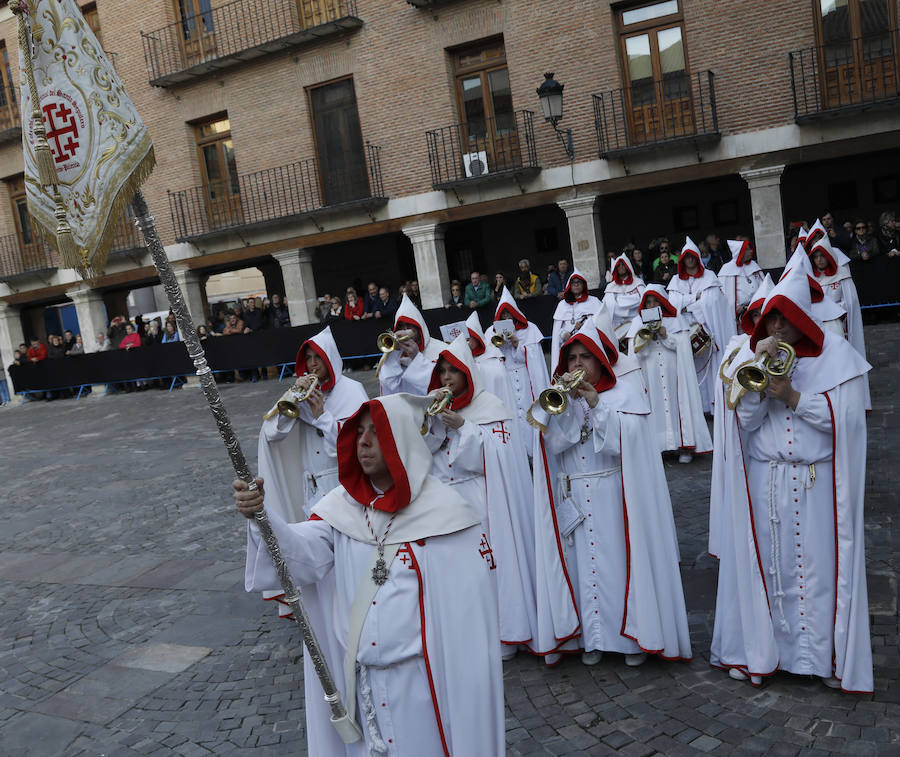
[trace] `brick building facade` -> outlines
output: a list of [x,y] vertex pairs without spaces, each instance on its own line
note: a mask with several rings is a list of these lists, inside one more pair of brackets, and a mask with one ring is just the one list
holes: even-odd
[[[196,319],[206,307],[204,281],[210,274],[256,266],[263,272],[270,292],[285,291],[294,324],[310,321],[317,293],[372,279],[389,284],[418,277],[425,308],[445,302],[451,277],[466,277],[471,269],[514,271],[517,258],[529,257],[538,273],[561,256],[570,256],[595,287],[603,275],[605,251],[660,235],[750,234],[766,267],[783,264],[785,223],[813,217],[829,204],[842,217],[897,208],[900,177],[898,1],[894,0],[775,0],[765,3],[722,3],[715,0],[570,0],[232,0],[99,0],[83,6],[153,137],[158,164],[144,191]],[[103,276],[90,287],[56,267],[52,255],[31,239],[16,208],[23,165],[16,107],[18,74],[15,18],[0,9],[0,39],[8,60],[0,116],[0,345],[4,366],[22,336],[43,335],[43,308],[74,301],[81,330],[88,336],[121,310],[128,291],[155,284],[154,268],[127,224]],[[561,129],[572,129],[573,161],[544,117],[535,91],[547,70],[565,86]]]

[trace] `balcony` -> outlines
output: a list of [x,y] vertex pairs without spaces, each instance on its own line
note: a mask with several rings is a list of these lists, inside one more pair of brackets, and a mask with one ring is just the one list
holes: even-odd
[[49,273],[56,270],[55,253],[48,245],[36,239],[32,243],[22,244],[18,234],[13,234],[0,238],[0,281],[9,282],[34,274]]
[[533,126],[533,113],[525,109],[494,118],[453,125],[425,132],[433,187],[437,190],[455,189],[474,184],[509,179],[519,180],[523,177],[536,174],[541,170],[537,160]]
[[9,87],[4,90],[0,90],[0,144],[21,139],[21,122],[15,87]]
[[115,230],[109,252],[110,256],[140,254],[147,252],[144,241],[134,222],[134,218],[128,205],[125,213],[120,220]]
[[657,81],[643,83],[593,96],[595,124],[600,158],[617,158],[683,144],[698,145],[703,142],[719,140],[713,72],[701,71],[693,74],[683,74]]
[[194,79],[214,71],[234,66],[264,55],[302,46],[318,39],[360,27],[363,23],[356,15],[356,0],[236,0],[220,7],[209,9],[150,33],[141,32],[150,85],[165,87]]
[[866,110],[900,105],[900,85],[898,81],[898,31],[888,31],[878,35],[789,52],[795,121],[799,123],[858,113]]
[[279,167],[236,176],[231,181],[195,187],[167,194],[177,241],[195,240],[229,230],[246,230],[275,222],[298,221],[359,208],[369,211],[386,203],[381,174],[380,147],[366,144],[366,162],[341,170],[331,170],[320,173],[317,159],[310,159]]

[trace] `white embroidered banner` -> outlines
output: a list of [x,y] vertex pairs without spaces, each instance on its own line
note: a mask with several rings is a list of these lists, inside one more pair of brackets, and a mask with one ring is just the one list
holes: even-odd
[[64,266],[78,268],[83,275],[101,274],[116,228],[134,192],[151,172],[155,162],[151,139],[114,68],[83,17],[75,0],[18,0],[28,10],[23,16],[31,49],[19,50],[25,176],[29,210],[37,232],[55,247],[59,219],[52,186],[41,187],[34,152],[35,141],[32,98],[28,80],[26,55],[30,56],[42,118],[57,174],[57,186],[74,239],[77,258],[62,261]]

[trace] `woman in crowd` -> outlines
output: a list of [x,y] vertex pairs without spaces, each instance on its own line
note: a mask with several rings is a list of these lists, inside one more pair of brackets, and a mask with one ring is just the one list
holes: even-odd
[[167,320],[165,326],[165,331],[161,340],[162,343],[178,342],[180,339],[174,320]]
[[119,348],[129,350],[142,346],[141,338],[135,330],[134,325],[129,322],[125,324],[125,335],[120,343]]
[[462,292],[461,283],[457,280],[451,281],[451,292],[449,300],[445,305],[445,309],[454,309],[463,308],[465,305],[464,298]]
[[505,275],[501,272],[497,271],[494,276],[494,282],[492,290],[492,300],[495,302],[499,302],[502,296],[504,291],[507,287],[507,281]]
[[365,310],[363,301],[359,298],[355,289],[351,287],[346,290],[346,302],[343,309],[343,318],[346,320],[356,321],[361,320],[364,316]]
[[344,319],[344,309],[343,302],[339,296],[332,296],[330,299],[330,307],[325,317],[325,322],[329,324],[339,322]]

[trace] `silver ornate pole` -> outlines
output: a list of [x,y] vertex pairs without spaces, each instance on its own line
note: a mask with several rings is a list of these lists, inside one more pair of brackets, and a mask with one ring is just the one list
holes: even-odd
[[[193,362],[205,396],[237,476],[254,489],[256,485],[231,424],[181,291],[156,229],[154,219],[150,213],[142,192],[138,188],[132,201],[135,222],[142,234],[164,288],[190,358]],[[281,554],[280,548],[265,511],[261,510],[254,516],[278,575],[285,597],[285,601],[289,604],[324,692],[324,697],[332,712],[331,721],[345,743],[352,743],[361,739],[363,735],[355,721],[350,719],[344,707],[330,671],[300,599],[300,595]]]

